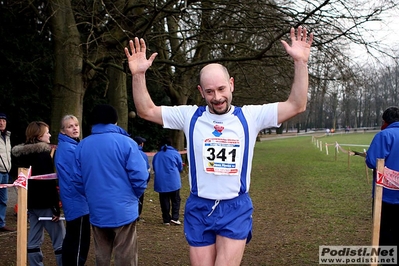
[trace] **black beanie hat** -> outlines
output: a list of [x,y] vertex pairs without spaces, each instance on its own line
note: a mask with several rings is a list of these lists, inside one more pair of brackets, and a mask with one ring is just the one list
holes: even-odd
[[91,123],[92,125],[101,124],[114,124],[118,121],[118,117],[116,109],[110,105],[106,104],[101,104],[96,106],[95,106],[92,112],[91,117]]
[[0,119],[8,120],[7,119],[7,117],[5,113],[0,113]]
[[146,142],[146,139],[142,137],[138,136],[136,136],[132,139],[139,145],[141,145],[141,144]]

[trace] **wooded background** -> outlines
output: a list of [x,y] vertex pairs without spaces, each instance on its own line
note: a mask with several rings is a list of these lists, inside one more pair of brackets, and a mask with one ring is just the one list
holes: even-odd
[[[397,47],[385,47],[380,40],[367,37],[368,23],[379,20],[387,12],[398,12],[398,1],[334,0],[317,1],[213,0],[46,0],[0,0],[0,94],[0,109],[8,115],[8,127],[11,131],[14,145],[25,141],[25,128],[30,121],[41,120],[49,123],[52,136],[51,142],[56,144],[61,118],[66,114],[75,114],[82,122],[82,137],[89,135],[88,114],[97,103],[109,103],[117,109],[119,116],[118,124],[134,136],[139,134],[149,140],[144,150],[154,150],[160,137],[171,134],[178,149],[184,149],[184,139],[182,132],[165,130],[138,117],[129,120],[128,113],[135,110],[131,94],[131,79],[123,50],[129,40],[137,36],[146,40],[149,55],[155,51],[159,54],[147,75],[148,88],[156,104],[172,105],[189,104],[204,104],[196,87],[199,70],[206,64],[216,62],[224,64],[236,80],[233,104],[237,105],[266,103],[286,100],[290,91],[293,75],[293,62],[282,47],[280,40],[289,40],[289,28],[302,25],[315,35],[309,66],[310,77],[309,100],[306,112],[284,123],[280,130],[302,131],[321,128],[362,127],[380,127],[382,111],[390,105],[398,105],[399,75]],[[364,47],[373,59],[372,64],[365,58],[353,59],[353,47]]]

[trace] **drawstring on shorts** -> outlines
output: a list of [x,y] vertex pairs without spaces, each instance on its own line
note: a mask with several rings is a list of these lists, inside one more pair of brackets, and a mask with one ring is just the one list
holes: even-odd
[[213,206],[212,205],[212,210],[208,215],[208,217],[211,216],[214,211],[220,202],[220,200],[215,200],[215,202]]

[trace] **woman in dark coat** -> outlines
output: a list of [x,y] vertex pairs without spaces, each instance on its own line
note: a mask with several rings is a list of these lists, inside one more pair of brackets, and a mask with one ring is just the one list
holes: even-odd
[[[40,248],[44,239],[44,229],[47,231],[51,239],[57,263],[58,266],[62,265],[62,244],[65,233],[64,223],[59,220],[60,214],[59,197],[57,187],[57,180],[33,180],[28,180],[27,186],[28,190],[28,208],[30,228],[28,238],[28,260],[30,266],[39,266],[43,265],[43,255]],[[15,146],[12,150],[12,154],[16,157],[18,167],[31,168],[31,176],[50,174],[55,172],[51,152],[49,126],[45,123],[40,121],[30,122],[26,130],[26,143]],[[39,217],[51,217],[51,220],[39,220]]]

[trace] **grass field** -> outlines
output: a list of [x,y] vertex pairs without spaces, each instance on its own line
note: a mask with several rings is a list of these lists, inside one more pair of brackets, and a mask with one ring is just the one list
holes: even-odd
[[[252,173],[252,180],[251,193],[255,207],[254,216],[254,242],[264,245],[264,255],[252,254],[252,248],[250,243],[245,254],[244,262],[248,259],[256,264],[245,265],[318,265],[318,245],[369,245],[371,238],[371,169],[367,173],[363,157],[351,156],[349,166],[347,153],[339,152],[335,158],[334,151],[334,146],[329,147],[329,155],[326,155],[325,148],[322,152],[313,144],[311,135],[299,137],[261,142],[256,145]],[[374,134],[340,134],[317,138],[324,143],[342,143],[360,145],[369,145]],[[345,148],[360,149],[355,146]],[[254,257],[260,258],[255,263]],[[257,246],[253,248],[259,250]]]
[[[335,157],[333,145],[329,147],[329,155],[317,148],[310,135],[288,138],[262,141],[256,143],[250,193],[254,204],[253,223],[253,238],[246,248],[242,264],[250,266],[267,265],[318,265],[318,251],[320,245],[370,245],[372,224],[371,209],[371,170],[366,170],[364,158],[352,155],[348,165],[348,155],[340,151]],[[145,203],[142,216],[144,221],[140,221],[137,226],[139,243],[139,265],[189,265],[188,246],[185,240],[182,226],[163,226],[158,199],[158,194],[154,192],[152,179],[145,194]],[[341,143],[357,145],[369,145],[375,133],[352,133],[318,138],[323,143]],[[0,233],[0,246],[8,248],[0,248],[0,265],[15,265],[16,235]],[[185,201],[189,192],[186,172],[182,176],[183,185],[181,192],[182,199],[181,220],[183,220]],[[53,254],[47,238],[43,248],[45,255],[45,265],[53,265]],[[15,225],[15,218],[8,214],[8,225]],[[94,265],[93,249],[87,266]],[[362,151],[364,148],[346,146],[342,148]]]

